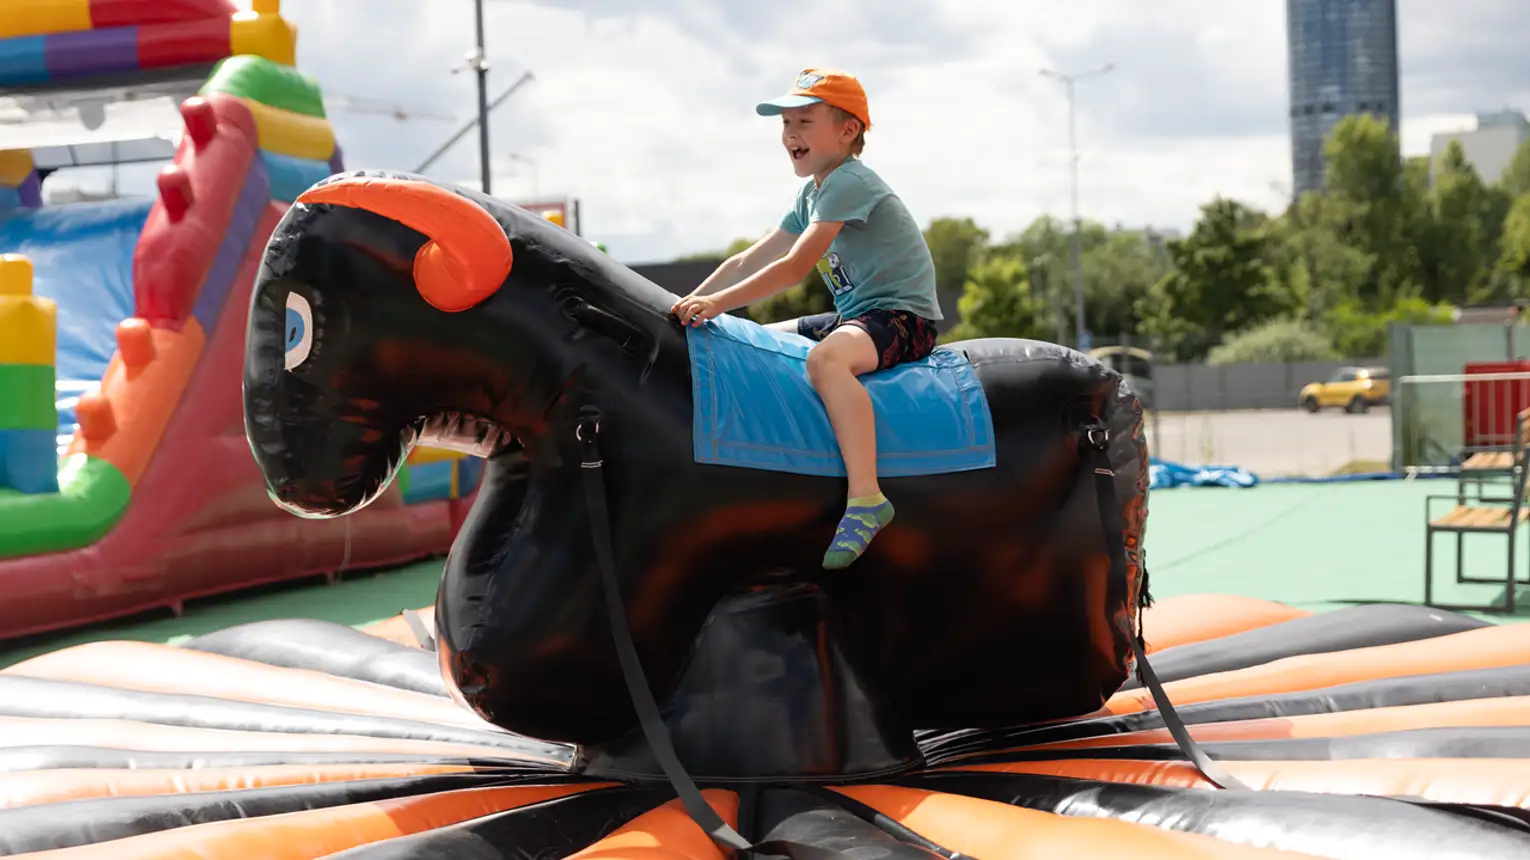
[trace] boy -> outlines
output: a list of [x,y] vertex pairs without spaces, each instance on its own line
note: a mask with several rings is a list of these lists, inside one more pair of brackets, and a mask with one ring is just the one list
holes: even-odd
[[894,507],[881,492],[877,479],[873,405],[859,375],[922,359],[935,347],[935,321],[942,319],[936,296],[934,265],[919,226],[893,191],[858,158],[870,123],[866,95],[856,77],[835,69],[804,69],[788,94],[757,105],[757,114],[782,116],[782,142],[799,177],[810,178],[797,193],[795,206],[770,233],[748,249],[726,261],[694,291],[671,308],[682,323],[694,325],[794,286],[816,267],[833,296],[836,311],[771,324],[770,328],[795,332],[817,342],[807,356],[807,374],[826,409],[846,466],[849,499],[822,566],[842,570],[861,556],[877,533],[893,519]]

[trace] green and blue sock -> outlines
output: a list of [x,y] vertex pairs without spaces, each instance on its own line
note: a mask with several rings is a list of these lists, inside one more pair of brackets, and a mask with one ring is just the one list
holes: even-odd
[[823,568],[832,570],[846,568],[863,554],[876,534],[893,519],[895,512],[893,505],[879,492],[873,496],[850,498],[846,509],[823,561]]

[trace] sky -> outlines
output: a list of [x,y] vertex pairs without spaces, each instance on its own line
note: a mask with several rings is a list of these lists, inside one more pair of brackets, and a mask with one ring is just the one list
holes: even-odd
[[[1069,215],[1068,110],[1063,88],[1039,70],[1074,72],[1114,63],[1114,71],[1077,83],[1080,215],[1110,224],[1189,231],[1202,204],[1221,194],[1270,210],[1282,206],[1290,188],[1285,2],[1262,0],[781,0],[485,0],[491,98],[529,70],[535,77],[492,115],[493,192],[517,201],[553,197],[579,198],[583,232],[625,263],[650,262],[720,249],[737,237],[764,235],[791,203],[798,184],[779,141],[779,120],[755,115],[755,103],[785,91],[801,68],[829,65],[854,71],[868,91],[872,123],[863,159],[891,184],[922,223],[941,216],[969,216],[1001,238],[1043,214]],[[331,106],[331,118],[350,167],[413,170],[477,109],[475,75],[451,72],[473,46],[472,0],[288,0],[283,13],[299,27],[298,66],[316,78],[326,94],[387,102],[457,117],[398,119]],[[1523,0],[1399,0],[1403,152],[1427,154],[1430,133],[1474,127],[1473,112],[1511,106],[1530,112],[1530,11]],[[469,134],[427,172],[440,181],[477,183],[478,138]],[[130,179],[124,190],[151,189],[151,173]]]

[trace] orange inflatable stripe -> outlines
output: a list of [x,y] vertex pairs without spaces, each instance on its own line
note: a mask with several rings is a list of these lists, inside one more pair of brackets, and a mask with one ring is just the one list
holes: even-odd
[[147,769],[57,769],[0,774],[0,809],[91,798],[210,792],[384,778],[394,778],[475,772],[473,767],[457,765],[403,764],[349,764],[345,765],[275,766],[163,770]]
[[[1530,696],[1440,702],[1350,711],[1203,724],[1188,726],[1194,739],[1203,743],[1229,741],[1299,738],[1326,738],[1428,728],[1505,726],[1530,726]],[[1155,729],[1057,742],[1019,748],[1041,750],[1076,749],[1168,743],[1174,742],[1167,729]]]
[[[677,857],[686,860],[726,860],[725,856],[686,812],[679,800],[674,800],[635,818],[606,837],[572,855],[566,860],[670,860]],[[701,791],[708,804],[732,827],[737,827],[738,797],[734,792],[710,789]]]
[[1308,857],[1312,855],[1238,844],[1210,836],[1179,832],[1108,818],[1069,817],[976,798],[910,788],[876,785],[833,788],[841,793],[873,807],[931,841],[966,856],[988,860],[1047,860],[1104,857],[1144,860],[1254,860]]
[[[1524,777],[1530,772],[1530,759],[1468,759],[1351,759],[1336,761],[1220,761],[1230,773],[1253,789],[1352,795],[1394,795],[1415,797],[1440,802],[1530,808]],[[975,766],[953,770],[1037,774],[1124,783],[1197,788],[1212,787],[1189,762],[1151,762],[1098,759],[1039,762],[1018,762]]]
[[230,820],[189,826],[83,846],[15,855],[38,860],[207,860],[211,858],[259,858],[263,860],[307,860],[379,841],[427,831],[475,818],[588,791],[604,784],[521,786],[468,789],[255,818]]
[[1223,594],[1191,594],[1174,596],[1160,600],[1144,610],[1142,625],[1149,654],[1174,646],[1210,640],[1311,615],[1310,611],[1267,600]]
[[0,671],[6,674],[80,682],[133,690],[208,696],[228,700],[272,704],[348,713],[394,717],[496,732],[500,731],[449,699],[306,670],[277,667],[243,659],[146,642],[110,641],[83,644],[40,655]]
[[68,449],[68,454],[87,453],[110,462],[135,486],[150,460],[205,347],[205,334],[197,320],[189,317],[181,331],[150,327],[146,320],[132,318],[117,325],[118,348],[102,378],[99,393],[82,397],[77,410],[81,424]]
[[[1247,668],[1165,683],[1163,688],[1176,707],[1203,701],[1311,690],[1353,682],[1523,664],[1530,649],[1530,625],[1512,624],[1470,630],[1424,640],[1321,654],[1295,656]],[[1151,693],[1144,689],[1116,693],[1095,716],[1140,712],[1154,707]]]
[[[419,647],[418,639],[401,614],[361,627],[361,631],[377,637],[414,647]],[[433,636],[437,635],[434,620],[434,605],[415,610],[425,627]]]
[[171,726],[120,720],[90,719],[47,719],[0,717],[0,748],[31,746],[78,745],[130,750],[192,752],[308,752],[397,753],[447,757],[511,758],[504,749],[430,741],[333,734],[308,734],[245,731]]

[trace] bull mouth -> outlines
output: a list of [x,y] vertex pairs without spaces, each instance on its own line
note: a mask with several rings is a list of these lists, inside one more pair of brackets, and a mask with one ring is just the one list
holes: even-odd
[[[356,513],[376,501],[391,484],[415,447],[424,445],[488,459],[522,446],[518,438],[493,419],[455,411],[445,411],[416,419],[393,433],[371,428],[362,430],[352,444],[338,454],[338,469],[328,476],[298,471],[268,485],[268,495],[279,508],[304,519],[329,519]],[[354,426],[366,422],[342,419],[340,424]]]

